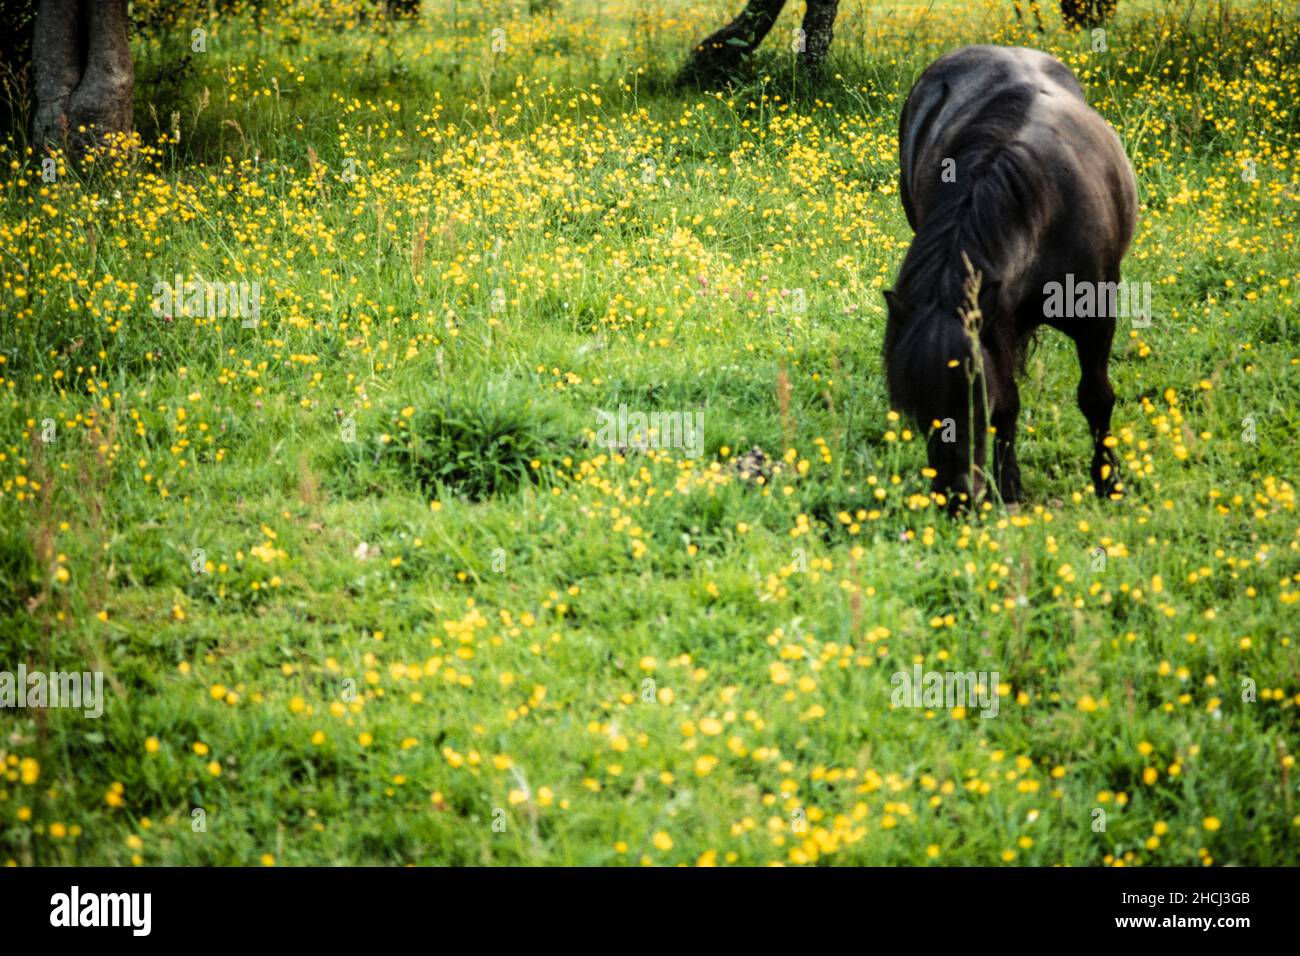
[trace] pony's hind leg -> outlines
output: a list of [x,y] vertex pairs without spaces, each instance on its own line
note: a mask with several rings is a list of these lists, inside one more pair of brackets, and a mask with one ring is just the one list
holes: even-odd
[[1090,475],[1097,497],[1109,497],[1118,490],[1118,459],[1111,446],[1114,442],[1109,432],[1115,396],[1108,374],[1108,361],[1115,325],[1113,316],[1094,320],[1074,338],[1080,367],[1080,379],[1077,392],[1078,404],[1089,426],[1093,447]]

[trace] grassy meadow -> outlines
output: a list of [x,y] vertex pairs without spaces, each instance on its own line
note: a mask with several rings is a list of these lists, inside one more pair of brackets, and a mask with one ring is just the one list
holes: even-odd
[[[363,2],[134,3],[137,143],[48,173],[20,137],[0,147],[0,670],[102,671],[104,716],[64,708],[0,710],[0,864],[858,865],[1282,866],[1300,859],[1299,529],[1294,472],[1299,425],[1300,12],[1286,3],[1123,0],[1103,36],[1066,30],[1049,4],[1042,36],[1017,23],[1011,2],[844,2],[824,76],[797,71],[789,39],[803,8],[796,2],[728,91],[675,90],[671,78],[691,47],[739,6],[694,0],[427,1],[419,20],[391,22]],[[897,194],[897,116],[913,79],[943,51],[975,42],[1035,45],[1063,59],[1125,142],[1141,187],[1140,221],[1124,277],[1154,288],[1151,326],[1120,329],[1111,362],[1123,497],[1094,497],[1072,345],[1046,329],[1028,359],[1019,439],[1027,500],[950,521],[929,495],[923,437],[888,407],[881,364],[884,298],[911,237]],[[997,685],[996,717],[965,706],[897,706],[893,674],[976,672]],[[259,284],[258,318],[154,305],[175,279]],[[702,415],[702,444],[605,440],[597,411]]]

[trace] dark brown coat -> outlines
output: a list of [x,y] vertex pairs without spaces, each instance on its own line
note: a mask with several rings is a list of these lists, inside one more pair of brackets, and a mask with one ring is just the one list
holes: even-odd
[[[994,476],[1002,499],[1016,502],[1022,493],[1014,443],[1019,401],[1016,379],[1029,337],[1043,323],[1059,328],[1075,341],[1081,369],[1078,399],[1093,438],[1092,479],[1099,496],[1116,491],[1115,457],[1106,444],[1114,398],[1106,368],[1116,323],[1113,307],[1096,316],[1062,318],[1045,301],[1051,283],[1115,283],[1136,222],[1138,188],[1119,137],[1086,102],[1080,85],[1063,63],[1033,49],[975,46],[949,53],[930,66],[911,89],[900,119],[900,197],[915,237],[901,267],[894,290],[885,293],[889,310],[885,340],[885,361],[891,401],[926,431],[934,490],[947,494],[954,505],[981,493],[986,426],[995,428]],[[980,276],[978,356],[960,317],[967,271],[963,254]]]

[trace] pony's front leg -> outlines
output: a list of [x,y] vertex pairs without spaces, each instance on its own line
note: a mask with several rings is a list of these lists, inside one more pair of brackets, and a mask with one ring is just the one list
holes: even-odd
[[993,407],[990,416],[990,422],[994,431],[992,473],[993,481],[1004,504],[1014,504],[1022,499],[1023,491],[1016,449],[1016,437],[1018,416],[1020,411],[1020,400],[1012,363],[1010,359],[990,375],[990,394]]
[[931,430],[928,442],[928,461],[933,474],[931,481],[932,493],[944,495],[947,511],[954,515],[969,509],[982,497],[984,490],[983,465],[986,453],[985,434],[987,430],[980,415],[972,436],[970,423],[960,423],[954,418],[941,419]]

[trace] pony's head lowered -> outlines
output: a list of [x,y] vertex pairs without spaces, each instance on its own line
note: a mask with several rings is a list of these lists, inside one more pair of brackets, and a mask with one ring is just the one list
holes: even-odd
[[926,438],[932,490],[946,496],[949,509],[956,510],[980,497],[984,490],[983,471],[985,437],[992,390],[998,386],[987,342],[981,339],[981,316],[997,308],[998,284],[975,284],[969,289],[970,299],[964,306],[942,303],[946,297],[933,295],[942,283],[937,279],[920,289],[884,291],[888,311],[884,352],[889,396],[893,407],[911,417]]

